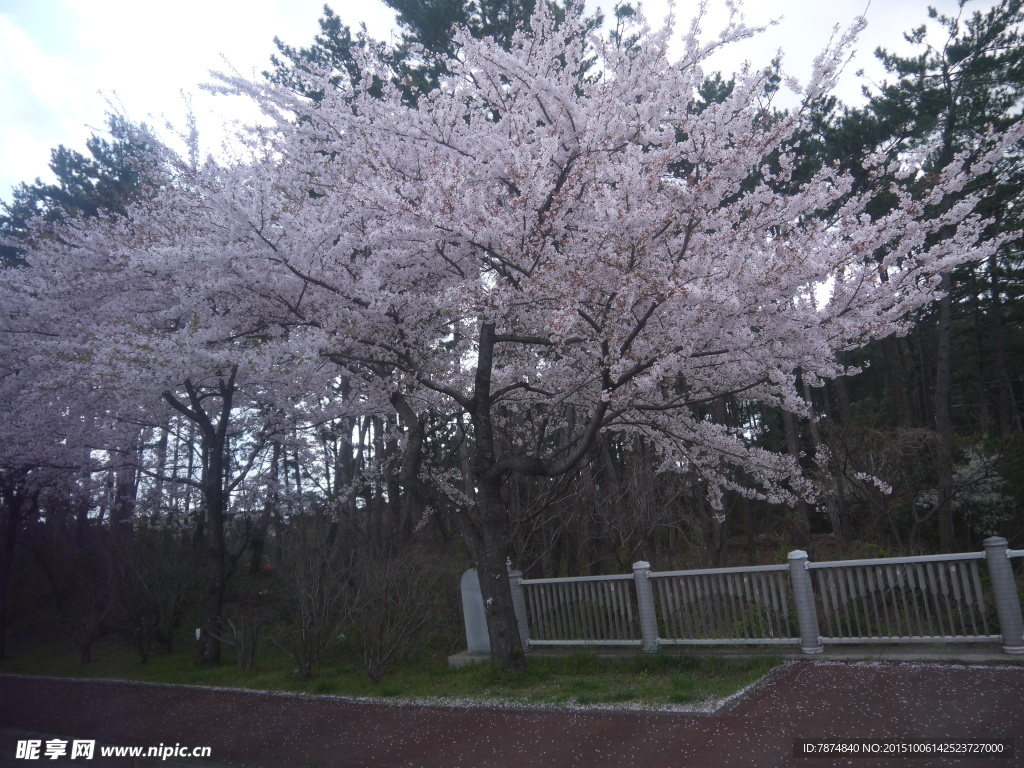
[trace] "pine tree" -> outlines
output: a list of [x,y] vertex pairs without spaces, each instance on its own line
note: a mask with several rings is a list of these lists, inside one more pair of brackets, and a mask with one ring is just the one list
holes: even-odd
[[[843,110],[837,120],[822,119],[819,153],[824,162],[837,161],[863,186],[873,182],[860,169],[861,158],[880,147],[894,158],[924,152],[919,171],[902,182],[902,188],[922,200],[930,193],[935,178],[953,164],[976,155],[988,132],[1003,133],[1019,122],[1024,94],[1024,48],[1019,30],[1024,19],[1021,0],[1003,0],[988,10],[968,13],[968,0],[960,0],[958,14],[947,16],[929,8],[933,31],[924,24],[903,36],[917,51],[905,57],[880,48],[876,54],[892,77],[873,93],[865,89],[869,102],[864,108]],[[930,335],[917,340],[933,356],[932,369],[907,377],[899,341],[895,337],[881,341],[887,393],[885,400],[894,427],[932,427],[936,433],[938,500],[927,516],[937,518],[941,549],[951,551],[957,544],[952,510],[955,427],[985,431],[991,387],[986,382],[995,381],[998,419],[1002,435],[1019,434],[1021,428],[1011,381],[1007,351],[1006,297],[1020,291],[1008,278],[1020,272],[1020,238],[1014,235],[984,264],[965,266],[941,275],[945,297],[922,317]],[[953,191],[928,209],[933,217],[947,211],[966,195],[984,188],[986,196],[978,210],[992,220],[991,233],[1012,232],[1019,228],[1024,168],[1019,148],[967,189]],[[892,191],[876,194],[871,210],[872,216],[884,216],[897,202]],[[959,355],[954,345],[957,327],[967,329],[978,342],[969,354]],[[961,416],[955,424],[953,406],[955,400],[978,399],[973,423]],[[915,408],[909,380],[919,378],[926,383]]]
[[[403,31],[401,45],[391,49],[369,40],[364,29],[354,33],[327,4],[319,22],[320,32],[310,47],[298,49],[275,38],[279,54],[271,58],[273,69],[263,74],[271,80],[318,101],[324,96],[314,73],[325,68],[335,72],[334,85],[344,78],[356,85],[360,80],[360,68],[357,60],[372,44],[390,65],[407,98],[432,90],[447,71],[445,58],[455,56],[459,52],[454,30],[462,27],[476,39],[493,38],[503,49],[508,49],[517,28],[528,28],[536,0],[384,0],[396,12],[398,25]],[[548,10],[560,25],[572,14],[582,15],[582,5],[574,5],[568,0],[547,1]],[[630,5],[621,4],[616,7],[616,16],[622,23],[633,16]],[[584,29],[590,31],[601,26],[603,18],[599,12],[588,19]]]
[[[23,183],[14,189],[11,202],[0,204],[0,268],[24,264],[22,241],[28,236],[30,220],[38,216],[49,222],[61,222],[77,216],[94,217],[107,213],[123,216],[129,202],[149,192],[158,181],[160,173],[154,162],[148,129],[143,125],[134,125],[119,115],[109,115],[108,120],[109,136],[93,134],[86,142],[87,155],[61,145],[51,152],[50,169],[56,177],[55,183],[44,183],[38,178],[31,184]],[[13,241],[3,242],[4,237]]]

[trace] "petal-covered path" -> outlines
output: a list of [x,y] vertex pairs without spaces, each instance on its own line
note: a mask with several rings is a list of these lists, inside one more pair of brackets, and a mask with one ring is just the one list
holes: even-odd
[[[718,715],[432,707],[367,704],[333,698],[291,696],[154,685],[0,677],[0,728],[91,739],[114,745],[180,744],[212,747],[211,760],[238,765],[329,768],[335,766],[482,768],[526,767],[589,768],[712,766],[911,766],[1024,766],[1024,666],[943,666],[922,664],[801,663],[792,664],[728,711]],[[794,739],[828,738],[934,738],[1015,739],[1014,758],[793,758]],[[3,754],[0,765],[28,766],[52,761],[11,761],[13,755]]]

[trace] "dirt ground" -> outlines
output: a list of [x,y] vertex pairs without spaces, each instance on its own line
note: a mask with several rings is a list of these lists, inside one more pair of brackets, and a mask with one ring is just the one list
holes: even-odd
[[[904,766],[914,768],[929,766],[1024,766],[1024,666],[985,666],[873,663],[793,663],[725,711],[710,715],[592,711],[563,711],[370,704],[337,699],[123,683],[0,677],[0,728],[8,739],[0,741],[0,766],[55,765],[105,765],[99,761],[14,760],[12,739],[23,731],[83,738],[114,745],[147,746],[176,744],[211,747],[210,761],[221,764],[297,768],[348,766],[476,768],[538,767],[567,768],[778,766]],[[1015,756],[1007,757],[794,757],[794,740],[827,738],[918,739],[1014,739]],[[106,765],[150,765],[142,762],[111,762]]]

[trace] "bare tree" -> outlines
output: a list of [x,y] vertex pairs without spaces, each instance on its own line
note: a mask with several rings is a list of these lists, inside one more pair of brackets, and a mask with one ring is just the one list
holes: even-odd
[[282,563],[277,589],[281,620],[275,641],[295,662],[299,675],[309,677],[319,664],[325,652],[342,639],[349,620],[352,585],[350,578],[351,555],[338,546],[337,537],[327,535],[331,523],[321,516],[292,520],[292,529],[283,549]]

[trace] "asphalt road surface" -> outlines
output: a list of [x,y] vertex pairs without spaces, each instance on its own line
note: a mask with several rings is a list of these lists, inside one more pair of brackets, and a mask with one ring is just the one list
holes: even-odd
[[[0,766],[63,765],[122,766],[221,765],[302,768],[364,767],[522,768],[680,768],[684,766],[799,766],[803,768],[830,766],[925,768],[931,766],[1024,767],[1024,666],[964,666],[876,663],[858,664],[797,662],[787,667],[726,711],[710,715],[647,712],[566,711],[369,704],[334,698],[267,694],[186,687],[0,676]],[[14,750],[27,734],[93,740],[104,745],[210,747],[206,763],[181,759],[95,758],[18,760]],[[934,749],[955,749],[964,747],[905,747],[909,739],[942,739],[953,745],[971,740],[1013,741],[1013,757],[934,753]],[[794,756],[796,740],[811,740],[813,750],[826,739],[877,739],[880,746],[840,747],[826,756]],[[866,749],[933,750],[895,757],[864,756]]]

